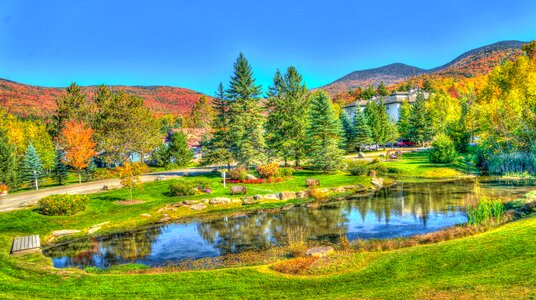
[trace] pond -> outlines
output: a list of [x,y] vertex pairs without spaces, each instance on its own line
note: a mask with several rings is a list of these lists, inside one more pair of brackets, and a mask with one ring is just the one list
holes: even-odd
[[262,212],[233,217],[225,217],[211,221],[171,224],[73,241],[45,249],[43,254],[52,258],[54,266],[59,268],[95,266],[99,268],[106,268],[116,264],[137,263],[153,266],[160,266],[187,259],[196,259],[217,256],[249,250],[262,249],[286,244],[288,233],[299,228],[308,240],[330,241],[337,244],[341,235],[346,235],[349,240],[379,238],[403,237],[435,231],[467,221],[464,207],[484,195],[512,199],[519,198],[531,189],[526,182],[489,180],[484,182],[465,181],[433,183],[404,183],[371,196],[313,205],[305,205],[275,212]]

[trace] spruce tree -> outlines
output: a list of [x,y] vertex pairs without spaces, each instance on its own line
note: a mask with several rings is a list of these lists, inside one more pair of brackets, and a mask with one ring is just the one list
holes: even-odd
[[376,92],[377,95],[381,96],[385,96],[389,95],[389,92],[386,87],[383,81],[381,81],[378,86]]
[[357,148],[358,152],[361,152],[361,147],[370,143],[372,134],[365,115],[364,111],[358,109],[355,113],[353,123],[355,135],[353,140],[352,145]]
[[321,89],[312,93],[310,100],[311,105],[309,113],[309,125],[307,129],[307,135],[308,155],[314,168],[326,172],[336,170],[342,160],[343,152],[339,147],[341,141],[342,131],[341,124],[336,116],[329,98],[328,94]]
[[302,77],[294,66],[290,66],[283,76],[277,69],[273,82],[273,86],[269,88],[267,103],[267,107],[270,112],[266,124],[266,139],[271,156],[283,159],[286,166],[289,159],[293,159],[297,167],[305,153],[305,147],[303,142],[306,138],[307,116],[307,112],[309,108],[309,102],[307,96],[307,89],[305,85],[302,81]]
[[353,143],[355,136],[354,126],[353,125],[349,118],[347,113],[343,110],[340,114],[340,120],[343,131],[342,140],[344,144],[344,148],[349,152],[353,150],[354,148]]
[[20,183],[20,179],[19,168],[17,162],[16,149],[14,145],[10,145],[4,131],[0,129],[0,183],[6,184],[10,189],[14,189],[18,188]]
[[231,144],[231,138],[229,129],[230,117],[230,102],[227,98],[222,83],[220,83],[212,102],[212,106],[215,113],[211,126],[214,132],[211,138],[202,145],[203,149],[202,165],[219,164],[225,164],[230,171],[231,162],[233,161],[233,156]]
[[430,141],[433,135],[432,131],[431,118],[426,106],[425,100],[422,92],[418,92],[416,103],[412,105],[409,118],[409,130],[408,135],[411,140],[422,145],[424,145],[425,142]]
[[38,181],[45,176],[44,174],[40,158],[31,142],[27,148],[27,149],[21,165],[22,177],[23,180],[28,182],[31,187],[35,186],[36,182],[34,181]]
[[191,161],[193,157],[193,152],[189,148],[187,142],[187,138],[185,134],[181,132],[176,132],[171,135],[170,140],[168,146],[170,158],[174,158],[175,163],[179,166],[184,166],[188,165]]
[[52,176],[56,181],[59,185],[63,185],[66,181],[68,176],[68,171],[67,166],[64,162],[64,153],[61,151],[57,150],[56,152],[55,161],[55,165],[52,171]]
[[239,164],[248,165],[266,160],[264,151],[266,147],[263,132],[263,118],[261,114],[260,96],[261,94],[261,86],[255,84],[252,69],[248,61],[241,52],[234,65],[234,71],[227,94],[231,101],[231,110],[230,126],[232,149],[235,159]]
[[409,118],[411,110],[411,106],[408,101],[403,101],[401,105],[399,115],[399,119],[397,122],[397,129],[399,134],[401,138],[407,139],[408,137],[409,130],[410,126],[409,122]]

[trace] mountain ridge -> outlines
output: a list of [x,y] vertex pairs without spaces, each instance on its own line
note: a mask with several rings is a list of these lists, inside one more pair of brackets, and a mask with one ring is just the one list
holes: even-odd
[[[30,116],[43,117],[53,113],[56,108],[55,99],[65,93],[65,87],[46,87],[27,84],[0,78],[0,107],[6,109],[8,112],[22,116]],[[189,114],[193,106],[204,94],[190,89],[178,87],[153,85],[149,86],[136,85],[132,86],[120,85],[106,85],[113,91],[124,91],[140,97],[144,99],[144,104],[155,114]],[[87,86],[81,86],[82,90],[90,97],[94,94],[99,85],[91,85]]]
[[[464,52],[450,61],[440,66],[429,69],[424,69],[414,66],[401,63],[394,63],[374,68],[354,71],[322,87],[332,95],[354,89],[360,86],[364,87],[368,85],[377,85],[382,81],[387,85],[399,83],[412,77],[428,74],[435,74],[449,76],[471,77],[484,74],[490,71],[504,59],[511,59],[521,53],[520,47],[527,42],[512,40],[505,40],[472,49]],[[394,72],[390,72],[393,66],[397,66],[401,69]]]

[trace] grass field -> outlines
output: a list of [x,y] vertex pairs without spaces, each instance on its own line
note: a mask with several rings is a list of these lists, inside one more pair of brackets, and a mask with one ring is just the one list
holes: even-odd
[[[185,299],[224,298],[380,298],[401,299],[414,298],[443,299],[447,298],[470,299],[529,299],[536,296],[536,229],[536,218],[532,217],[512,223],[476,236],[430,245],[408,248],[386,252],[354,254],[348,258],[344,269],[333,275],[298,277],[276,273],[266,266],[191,272],[134,275],[124,274],[91,274],[77,270],[55,270],[47,266],[46,259],[38,255],[15,258],[10,258],[3,250],[0,256],[0,297],[9,299],[34,298],[177,298]],[[1,235],[2,244],[8,242],[7,236]]]
[[[50,259],[38,254],[10,257],[9,250],[13,237],[30,234],[39,234],[43,237],[58,229],[86,229],[94,224],[111,221],[103,231],[133,228],[153,222],[162,216],[157,210],[167,204],[186,199],[167,195],[167,187],[176,180],[145,183],[143,189],[134,191],[134,198],[144,200],[142,204],[127,206],[116,205],[113,201],[128,199],[129,193],[125,190],[117,190],[91,195],[87,210],[70,217],[57,217],[43,216],[30,209],[0,214],[0,298],[13,299],[40,298],[178,298],[182,299],[223,298],[326,298],[335,299],[352,298],[397,299],[418,298],[441,299],[449,298],[474,299],[488,299],[505,298],[530,299],[536,296],[536,217],[526,218],[471,237],[427,245],[382,252],[360,253],[338,253],[322,261],[322,268],[311,276],[285,275],[272,270],[270,265],[223,269],[208,271],[166,272],[142,274],[129,274],[129,266],[111,271],[91,272],[74,269],[53,269]],[[289,181],[266,184],[248,184],[248,195],[305,190],[305,178],[318,177],[322,187],[356,184],[370,185],[370,178],[363,176],[351,176],[344,173],[328,174],[300,171]],[[273,201],[246,207],[239,204],[224,206],[211,206],[205,211],[195,212],[184,206],[173,212],[173,216],[181,219],[214,216],[241,210],[276,207],[308,200],[298,199],[286,201]],[[408,172],[423,174],[441,168],[456,171],[463,175],[466,171],[460,161],[450,165],[429,165],[421,152],[405,156],[402,160],[391,163]],[[230,197],[228,188],[224,189],[218,175],[204,176],[215,183],[211,197],[223,196]],[[144,219],[139,216],[144,213],[153,214],[152,218]],[[186,198],[189,199],[208,198],[205,194]]]

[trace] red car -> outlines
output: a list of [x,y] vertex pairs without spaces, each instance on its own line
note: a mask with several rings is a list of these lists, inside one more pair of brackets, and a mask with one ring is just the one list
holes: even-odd
[[397,147],[411,147],[415,146],[415,143],[411,141],[407,140],[399,140],[396,144]]

